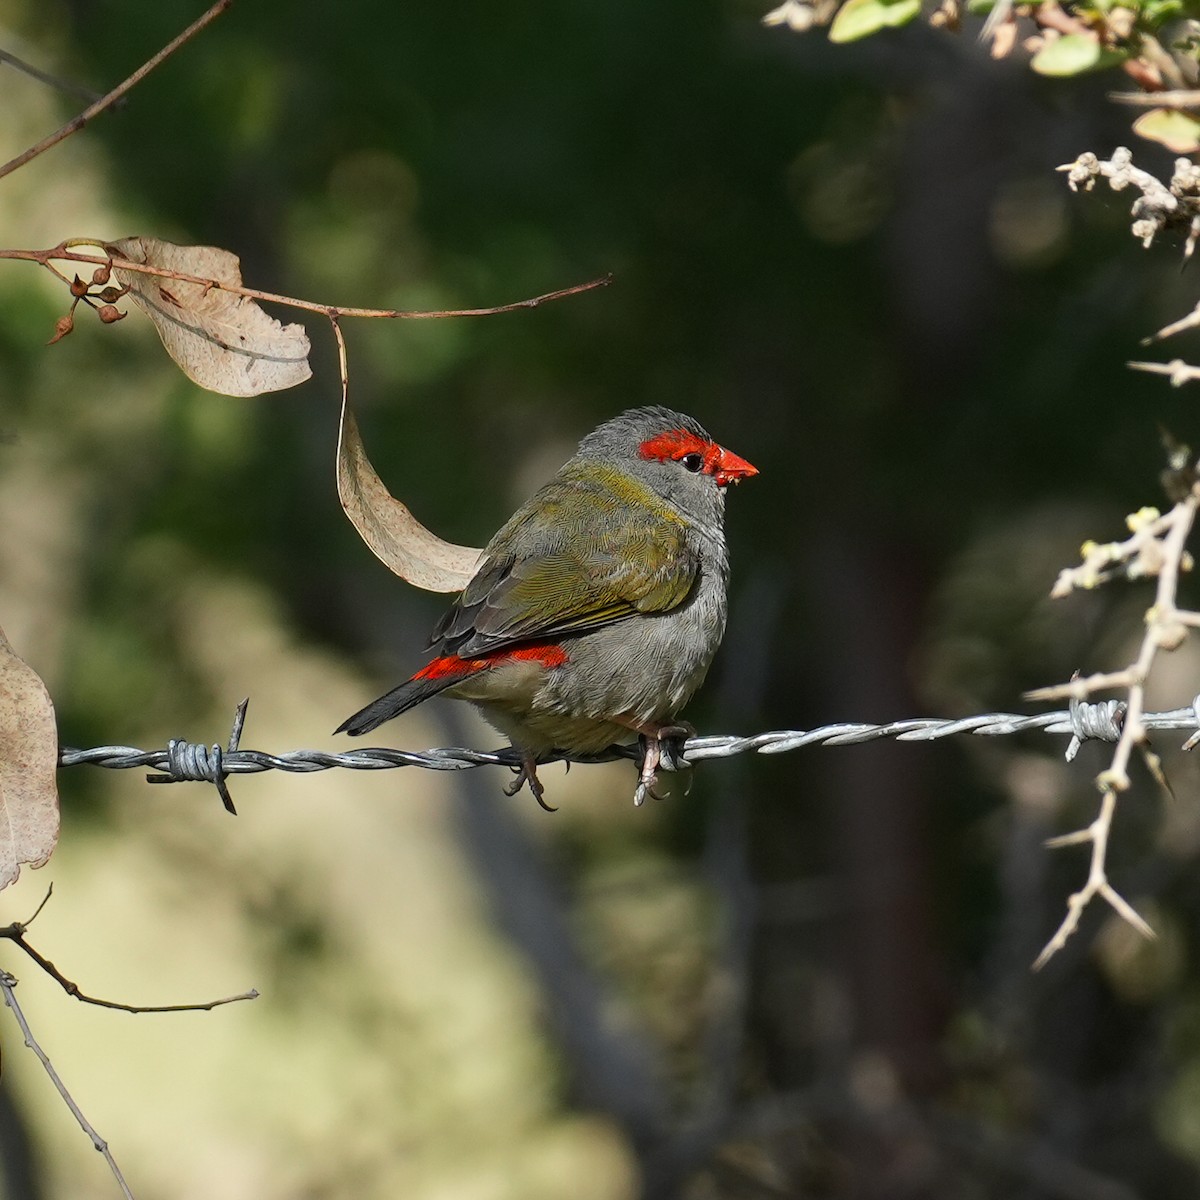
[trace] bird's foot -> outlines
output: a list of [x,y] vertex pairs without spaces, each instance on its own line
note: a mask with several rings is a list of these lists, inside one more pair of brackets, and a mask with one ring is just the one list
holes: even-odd
[[514,796],[527,784],[536,801],[543,810],[552,813],[558,810],[544,800],[544,788],[537,776],[536,770],[537,762],[534,756],[522,753],[520,765],[512,768],[516,775],[514,781],[503,789],[507,796]]
[[[659,727],[653,734],[641,733],[639,739],[642,750],[642,760],[638,782],[634,795],[634,805],[640,807],[648,796],[660,801],[665,798],[665,793],[659,791],[661,781],[658,776],[659,769],[669,772],[691,771],[691,767],[684,757],[683,747],[688,738],[695,736],[695,729],[685,721]],[[690,792],[691,781],[690,775],[684,786],[684,796]]]
[[658,730],[658,739],[661,745],[661,764],[667,771],[690,771],[691,767],[684,755],[684,748],[688,739],[696,736],[696,728],[689,723],[684,721],[677,721]]

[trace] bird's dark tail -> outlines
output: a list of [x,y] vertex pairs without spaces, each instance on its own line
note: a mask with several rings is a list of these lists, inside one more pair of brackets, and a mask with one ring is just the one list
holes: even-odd
[[422,672],[371,703],[345,720],[334,732],[356,736],[366,734],[386,722],[444,690],[471,672],[447,672],[430,675]]

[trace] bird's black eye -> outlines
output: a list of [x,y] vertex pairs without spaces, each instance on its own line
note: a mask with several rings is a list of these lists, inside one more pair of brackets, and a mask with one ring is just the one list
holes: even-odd
[[693,452],[685,455],[678,460],[684,468],[690,472],[694,473],[699,471],[703,465],[703,457],[698,453]]

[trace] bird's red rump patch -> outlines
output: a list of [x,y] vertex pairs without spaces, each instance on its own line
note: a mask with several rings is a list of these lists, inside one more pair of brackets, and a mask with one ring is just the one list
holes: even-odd
[[568,656],[561,646],[548,643],[538,643],[529,645],[502,649],[474,658],[462,658],[453,654],[436,658],[415,674],[414,678],[425,679],[441,679],[450,676],[466,676],[513,661],[540,663],[543,667],[552,668],[564,665],[568,660]]
[[758,473],[753,465],[715,442],[706,440],[686,429],[676,429],[655,436],[642,442],[639,447],[639,453],[643,459],[655,461],[678,461],[694,453],[702,460],[701,471],[712,476],[721,487]]

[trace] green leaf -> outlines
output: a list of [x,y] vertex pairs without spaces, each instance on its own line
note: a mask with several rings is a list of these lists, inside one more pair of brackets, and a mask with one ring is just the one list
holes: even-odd
[[1200,150],[1200,119],[1183,111],[1163,109],[1153,109],[1139,117],[1132,126],[1134,132],[1144,138],[1157,142],[1177,154],[1190,154]]
[[1103,48],[1093,34],[1071,33],[1047,42],[1032,59],[1031,66],[1035,72],[1048,76],[1067,77],[1105,68],[1124,61],[1126,54]]
[[848,0],[838,12],[830,28],[829,41],[836,43],[851,42],[878,32],[882,29],[903,26],[919,14],[921,5],[920,0]]

